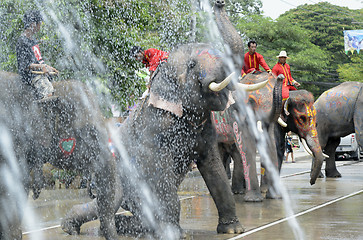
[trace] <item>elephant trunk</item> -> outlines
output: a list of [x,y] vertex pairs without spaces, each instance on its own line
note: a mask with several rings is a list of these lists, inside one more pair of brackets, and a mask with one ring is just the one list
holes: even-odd
[[320,145],[319,142],[318,138],[316,137],[307,136],[306,138],[306,142],[308,147],[311,151],[313,155],[314,161],[313,159],[313,164],[311,172],[310,184],[313,185],[318,177],[320,173],[322,165],[324,160],[324,156]]
[[271,122],[276,122],[278,119],[280,115],[282,107],[282,85],[284,77],[281,73],[277,78],[276,84],[275,85],[273,89],[273,102],[271,112],[268,121]]
[[214,6],[214,14],[216,19],[216,23],[219,30],[224,41],[229,47],[231,51],[235,66],[235,68],[239,70],[242,69],[243,64],[242,57],[244,53],[243,41],[239,34],[230,21],[227,15],[224,7],[226,3],[222,0],[216,0]]

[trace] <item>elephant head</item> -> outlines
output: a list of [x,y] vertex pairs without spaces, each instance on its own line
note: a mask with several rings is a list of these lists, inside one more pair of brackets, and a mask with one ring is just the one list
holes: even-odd
[[285,103],[284,110],[284,116],[287,120],[287,126],[288,130],[292,131],[298,134],[303,144],[307,143],[307,150],[314,158],[314,164],[312,170],[310,183],[314,184],[320,172],[321,167],[324,160],[324,156],[320,145],[317,131],[316,126],[316,111],[314,105],[314,99],[313,95],[309,92],[305,90],[298,90],[296,91],[290,91],[290,95],[288,99]]
[[265,72],[261,73],[253,74],[248,74],[240,83],[247,84],[255,84],[260,82],[267,81],[267,85],[263,88],[254,92],[250,92],[248,98],[248,102],[253,109],[261,120],[266,123],[271,123],[276,122],[281,111],[282,107],[282,84],[284,77],[282,74],[276,77],[274,75],[270,75]]
[[[170,111],[179,116],[183,115],[183,111],[190,112],[199,115],[205,113],[209,115],[209,111],[221,111],[225,109],[231,92],[226,88],[231,81],[235,74],[226,72],[222,53],[207,44],[191,44],[181,46],[169,54],[168,62],[159,67],[159,72],[154,79],[151,87],[150,104]],[[264,84],[238,84],[242,88],[251,88],[252,85],[257,89],[265,85]]]

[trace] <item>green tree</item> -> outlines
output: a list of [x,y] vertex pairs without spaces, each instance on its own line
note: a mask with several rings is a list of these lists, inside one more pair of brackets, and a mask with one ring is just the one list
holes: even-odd
[[[352,10],[345,7],[341,7],[330,4],[326,2],[322,2],[312,5],[303,5],[291,10],[280,16],[281,19],[285,19],[301,27],[307,31],[310,37],[312,43],[318,46],[329,53],[329,62],[327,67],[324,71],[326,74],[326,79],[331,82],[344,81],[355,78],[349,77],[344,69],[350,69],[351,73],[357,73],[361,72],[362,66],[362,57],[358,58],[347,56],[344,51],[344,39],[343,30],[348,30],[361,29],[363,20],[363,10]],[[357,78],[355,81],[361,81]]]
[[343,81],[356,81],[363,82],[363,59],[362,55],[354,54],[350,56],[351,62],[351,63],[340,64],[337,70],[339,74],[339,78]]
[[187,0],[169,0],[165,1],[151,0],[86,0],[82,1],[72,0],[36,0],[32,2],[20,0],[3,0],[0,4],[1,19],[0,26],[1,39],[0,48],[1,52],[0,57],[1,62],[0,70],[17,72],[15,49],[17,38],[23,30],[22,17],[26,10],[33,9],[40,9],[44,15],[45,21],[42,30],[37,38],[41,40],[42,55],[46,58],[47,62],[59,69],[62,73],[59,79],[74,78],[96,83],[100,82],[105,86],[109,88],[114,99],[125,107],[129,101],[131,95],[139,96],[145,88],[144,83],[135,73],[135,69],[142,66],[129,57],[129,49],[134,45],[140,45],[145,48],[154,47],[169,50],[177,44],[189,41],[185,33],[189,28],[189,5]]

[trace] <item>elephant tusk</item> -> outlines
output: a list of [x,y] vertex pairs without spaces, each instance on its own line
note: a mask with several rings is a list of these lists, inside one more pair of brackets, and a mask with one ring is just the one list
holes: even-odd
[[268,82],[268,80],[265,80],[265,81],[255,84],[246,84],[238,83],[237,85],[239,89],[246,91],[255,91],[261,88],[265,87]]
[[314,157],[313,153],[312,152],[307,145],[306,141],[304,140],[306,139],[301,138],[301,141],[304,148],[307,153],[313,157]]
[[329,158],[329,155],[328,155],[324,153],[323,152],[323,156],[326,158]]
[[220,83],[212,82],[209,84],[209,89],[215,92],[217,92],[223,90],[230,82],[234,76],[235,72],[233,72],[221,82]]
[[262,121],[261,123],[261,121],[257,121],[257,130],[262,133],[263,133]]
[[287,127],[287,123],[284,122],[281,118],[280,116],[277,121],[282,127]]
[[290,115],[289,111],[288,110],[288,105],[289,97],[285,102],[284,107],[284,111],[286,115],[286,116]]

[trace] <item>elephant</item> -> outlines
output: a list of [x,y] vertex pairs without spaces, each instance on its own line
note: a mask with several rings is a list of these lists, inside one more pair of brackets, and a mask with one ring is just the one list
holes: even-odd
[[[268,129],[270,141],[270,148],[273,148],[269,154],[274,165],[280,173],[285,149],[285,134],[290,131],[296,133],[302,140],[305,144],[306,148],[315,159],[317,164],[323,164],[324,156],[318,141],[318,136],[315,123],[315,111],[313,106],[314,98],[310,92],[303,90],[291,91],[288,99],[285,103],[284,110],[281,116],[286,119],[287,123],[281,123],[281,118],[274,116],[271,112],[273,102],[271,93],[273,88],[276,84],[276,78],[270,77],[268,86],[255,92],[249,93],[248,100],[254,110],[260,118],[263,126]],[[266,177],[264,164],[262,158],[261,167],[261,189],[258,184],[255,159],[256,157],[256,146],[252,136],[248,135],[248,131],[244,131],[244,136],[242,136],[242,146],[247,150],[239,151],[234,147],[226,149],[223,145],[221,152],[225,157],[231,154],[235,164],[232,181],[232,191],[235,193],[244,193],[246,187],[245,201],[255,202],[262,201],[262,197],[260,191],[264,188],[272,188],[270,178]],[[267,73],[253,74],[247,75],[243,82],[254,83],[267,78]],[[273,195],[271,193],[274,189],[266,193],[266,198],[278,198],[279,194]],[[316,169],[312,178],[317,174]],[[280,110],[274,112],[279,114]]]
[[351,133],[356,133],[356,140],[361,148],[363,145],[363,95],[362,93],[363,83],[359,82],[345,82],[324,92],[316,101],[314,105],[316,109],[316,122],[319,139],[320,144],[323,150],[328,156],[326,160],[325,175],[333,178],[342,176],[336,168],[335,157],[335,151],[340,142],[340,137],[343,137]]
[[[119,152],[118,166],[119,182],[117,188],[115,211],[120,207],[132,212],[133,216],[116,216],[116,222],[119,233],[132,233],[136,234],[151,233],[157,238],[173,239],[182,236],[183,232],[179,225],[180,211],[180,204],[177,193],[178,187],[190,170],[192,161],[196,161],[199,170],[210,192],[218,210],[219,218],[217,229],[217,233],[240,233],[245,230],[236,216],[235,203],[218,150],[215,130],[211,121],[211,111],[223,111],[227,105],[230,94],[230,88],[241,88],[239,84],[230,85],[233,74],[227,71],[225,59],[219,51],[209,44],[195,43],[180,46],[170,52],[168,61],[158,66],[157,72],[153,77],[149,95],[139,103],[137,107],[118,129],[113,131],[112,140]],[[85,205],[75,205],[62,222],[62,229],[70,234],[79,233],[82,224],[93,219],[97,218],[97,205],[95,200]],[[224,1],[216,0],[214,7],[214,12],[219,26],[230,30],[229,34],[222,35],[225,41],[233,52],[233,56],[240,56],[243,49],[242,40],[226,17],[224,7]],[[241,59],[235,62],[236,66],[242,63]],[[129,172],[126,167],[138,170]]]
[[[263,200],[256,172],[256,143],[255,138],[251,132],[246,117],[240,116],[238,109],[238,104],[233,104],[227,111],[221,112],[212,112],[212,120],[217,132],[220,152],[222,157],[225,168],[227,160],[231,155],[234,161],[234,169],[232,177],[232,192],[236,194],[244,194],[244,200],[248,202],[259,202]],[[247,78],[255,78],[254,82],[264,81],[262,80],[268,81],[268,85],[265,90],[269,89],[270,104],[268,112],[265,116],[265,121],[276,120],[276,111],[280,112],[278,105],[282,106],[280,104],[283,75],[282,75],[277,78],[264,72],[260,74],[248,75]],[[253,104],[253,109],[256,110],[257,105]],[[256,92],[263,92],[262,88]],[[255,93],[251,92],[250,96]],[[240,121],[236,120],[240,117]]]
[[317,125],[317,111],[314,102],[314,96],[309,92],[305,90],[298,90],[289,92],[289,97],[285,103],[283,114],[283,118],[285,118],[287,126],[283,126],[278,123],[275,129],[276,139],[276,145],[279,163],[278,161],[279,170],[281,170],[285,148],[285,136],[287,132],[292,131],[298,135],[305,149],[313,158],[314,165],[312,168],[310,179],[310,183],[314,184],[317,177],[319,175],[321,166],[326,156],[323,152],[319,140],[320,136]]
[[[59,168],[71,170],[78,170],[84,172],[96,171],[99,196],[98,202],[100,211],[101,228],[106,239],[112,239],[117,235],[112,206],[115,193],[110,187],[115,180],[114,160],[108,148],[108,133],[96,97],[88,86],[78,81],[61,81],[53,83],[56,95],[46,101],[35,101],[32,88],[22,83],[20,77],[16,73],[0,72],[0,82],[2,87],[0,91],[1,113],[1,130],[7,132],[11,140],[13,147],[7,147],[1,146],[2,152],[0,158],[1,170],[13,167],[21,169],[14,172],[11,178],[18,179],[16,189],[22,189],[22,198],[13,194],[11,189],[2,178],[0,189],[1,212],[8,212],[2,207],[14,206],[10,216],[3,214],[0,223],[1,239],[22,239],[20,225],[22,213],[22,206],[31,187],[35,198],[38,196],[43,185],[42,180],[42,165],[47,162]],[[3,153],[13,151],[12,158]],[[29,178],[31,171],[34,179]]]

